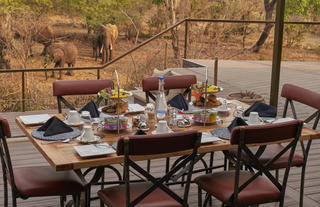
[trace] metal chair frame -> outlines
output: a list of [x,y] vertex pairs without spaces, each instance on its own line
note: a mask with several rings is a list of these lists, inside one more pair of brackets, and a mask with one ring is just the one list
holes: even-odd
[[[191,178],[194,164],[195,163],[195,159],[200,142],[201,134],[199,133],[195,144],[194,145],[192,153],[179,163],[175,166],[161,178],[157,178],[153,176],[133,161],[130,157],[129,148],[130,142],[130,138],[125,138],[124,143],[124,159],[125,157],[124,166],[124,180],[126,188],[126,206],[129,207],[134,206],[137,204],[157,188],[160,188],[178,202],[184,206],[188,206],[188,196],[191,182]],[[150,188],[130,203],[130,177],[129,175],[130,171],[130,167],[136,170],[140,174],[153,184]],[[174,177],[175,173],[184,168],[187,164],[189,166],[187,176],[186,184],[184,194],[182,198],[164,184],[170,181]]]
[[[239,193],[247,186],[259,176],[265,175],[280,191],[280,200],[269,200],[262,203],[249,203],[246,205],[251,205],[267,203],[274,202],[280,202],[279,206],[282,207],[284,206],[285,191],[289,173],[292,160],[295,150],[298,141],[300,136],[303,124],[300,121],[297,131],[296,135],[292,141],[281,151],[277,154],[270,160],[267,163],[263,164],[258,160],[261,155],[266,148],[266,145],[259,146],[258,151],[254,154],[250,149],[245,142],[246,137],[245,130],[245,126],[240,126],[240,131],[239,142],[237,152],[237,157],[235,161],[235,179],[234,192],[230,197],[227,204],[226,202],[221,206],[230,206],[234,207],[238,206],[237,201]],[[239,186],[239,181],[241,168],[243,164],[241,160],[242,152],[243,150],[248,156],[251,162],[256,164],[258,169],[251,178],[246,181],[246,182]],[[270,170],[271,165],[285,153],[290,150],[289,160],[285,168],[285,173],[281,184],[277,178],[270,173],[271,169]],[[201,207],[202,205],[202,190],[198,185],[198,206]],[[207,197],[206,200],[211,197]]]
[[[303,155],[304,160],[301,171],[300,193],[300,197],[299,204],[300,207],[303,207],[304,186],[305,174],[305,173],[307,162],[308,157],[312,142],[312,140],[308,140],[306,146],[305,145],[303,141],[300,141],[300,143]],[[314,123],[313,124],[312,129],[316,129],[318,125],[320,117],[320,110],[318,110],[312,114],[304,120],[304,123],[308,123],[314,119]],[[293,100],[286,98],[285,104],[284,106],[283,117],[286,117],[288,109],[288,105],[290,104],[290,107],[294,118],[297,119],[296,109],[295,109],[294,105]],[[278,177],[278,170],[276,170],[276,174]],[[296,166],[299,167],[301,166]]]
[[[17,198],[20,198],[24,200],[28,199],[30,197],[55,196],[60,196],[60,206],[63,207],[67,195],[56,194],[48,195],[27,196],[20,194],[19,190],[17,188],[15,183],[12,165],[11,159],[8,146],[7,143],[5,134],[3,130],[2,122],[0,119],[0,153],[2,168],[3,175],[4,191],[4,207],[8,207],[8,179],[11,185],[12,202],[12,206],[15,207],[17,206]],[[78,194],[72,194],[73,198],[74,206],[80,206],[80,198],[81,194],[80,193]],[[7,177],[8,175],[9,173],[9,178]]]

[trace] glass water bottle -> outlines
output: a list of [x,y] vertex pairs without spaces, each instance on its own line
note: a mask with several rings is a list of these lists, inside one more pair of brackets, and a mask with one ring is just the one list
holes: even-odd
[[157,95],[156,104],[156,110],[155,110],[157,117],[158,120],[164,119],[168,111],[168,109],[166,99],[164,92],[164,77],[159,77],[159,90]]

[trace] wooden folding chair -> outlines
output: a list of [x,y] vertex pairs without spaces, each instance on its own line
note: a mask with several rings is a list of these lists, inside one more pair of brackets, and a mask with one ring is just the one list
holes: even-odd
[[[204,175],[200,176],[195,179],[195,183],[198,184],[198,193],[199,207],[202,206],[202,190],[206,191],[208,195],[212,195],[222,202],[224,206],[245,206],[273,202],[280,202],[279,206],[283,206],[287,181],[295,149],[300,136],[303,124],[302,121],[295,120],[288,122],[258,126],[245,126],[235,127],[231,133],[231,144],[238,145],[237,151],[235,171],[227,171]],[[292,139],[287,146],[277,153],[273,154],[272,158],[267,162],[261,162],[260,157],[268,145]],[[288,158],[286,161],[285,172],[281,183],[271,174],[270,170],[273,170],[272,165],[280,159],[285,154],[289,154]],[[258,171],[254,172],[244,171],[240,170],[243,155],[246,155],[248,164],[255,167]],[[261,145],[257,151],[252,151],[249,145],[257,145]]]
[[[99,191],[98,194],[103,203],[110,207],[126,207],[138,205],[153,206],[188,206],[188,197],[194,161],[200,141],[201,134],[194,130],[178,132],[168,134],[152,135],[141,135],[137,136],[121,137],[118,142],[117,151],[117,155],[124,155],[124,180],[125,184],[107,188]],[[151,156],[157,154],[166,154],[175,153],[186,150],[190,150],[190,155],[180,162],[177,166],[173,167],[170,171],[160,178],[155,177],[141,167],[135,160],[136,156]],[[166,185],[170,180],[178,171],[183,169],[187,165],[189,165],[189,169],[187,173],[187,179],[184,191],[183,197],[179,196]],[[146,182],[134,183],[130,183],[130,170],[134,170],[133,169],[145,178]]]

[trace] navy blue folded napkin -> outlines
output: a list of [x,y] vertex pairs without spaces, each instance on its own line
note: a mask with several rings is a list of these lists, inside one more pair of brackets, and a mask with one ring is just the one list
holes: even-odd
[[248,125],[242,118],[238,117],[236,117],[227,128],[228,128],[228,131],[231,132],[234,127],[239,126],[246,126]]
[[38,127],[37,131],[44,131],[43,137],[44,136],[51,136],[64,133],[71,132],[74,130],[58,118],[54,116],[53,116],[44,124],[39,128]]
[[187,111],[189,108],[188,103],[184,96],[180,93],[174,97],[169,101],[168,102],[167,104],[178,109]]
[[98,108],[97,104],[93,101],[92,100],[84,106],[79,112],[80,114],[83,111],[89,111],[90,114],[92,118],[95,118],[99,117],[100,113],[98,109]]
[[246,126],[248,125],[242,118],[238,117],[236,117],[231,123],[228,127],[223,127],[217,128],[212,131],[212,135],[219,137],[219,138],[230,139],[231,132],[234,127],[239,126]]
[[138,129],[134,135],[147,135],[143,130],[139,129]]
[[272,106],[259,102],[256,102],[248,108],[244,113],[244,116],[249,116],[250,112],[258,112],[259,116],[262,117],[274,117],[274,119],[277,115],[277,111],[276,107]]

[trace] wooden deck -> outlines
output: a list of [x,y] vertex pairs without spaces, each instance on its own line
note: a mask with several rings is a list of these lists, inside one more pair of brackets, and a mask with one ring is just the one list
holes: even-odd
[[[252,90],[267,97],[269,96],[271,71],[271,62],[265,61],[219,61],[219,73],[218,82],[225,90],[218,95],[224,96],[231,92],[236,92],[248,90]],[[320,63],[310,63],[282,62],[281,82],[280,89],[284,83],[292,83],[309,89],[315,91],[320,91],[320,85],[319,81],[320,75]],[[320,158],[320,140],[315,140],[312,145],[308,161],[308,165],[306,174],[304,206],[316,207],[320,205]],[[37,165],[36,166],[49,165],[43,157],[33,146],[30,142],[10,142],[9,145],[14,167]],[[285,206],[291,207],[298,206],[300,178],[300,168],[292,168],[290,175],[286,193]],[[59,199],[55,197],[50,198],[44,197],[42,198],[33,198],[26,200],[18,199],[18,206],[59,206]],[[0,115],[8,118],[14,135],[22,135],[22,131],[18,130],[14,122],[15,117],[24,113],[18,112],[16,113],[0,113]],[[192,184],[189,201],[191,207],[197,206],[197,190],[196,185]],[[297,104],[298,117],[303,119],[314,110]],[[162,172],[164,164],[163,160],[152,161],[154,174]],[[175,69],[181,73],[195,73],[200,81],[204,77],[203,73],[197,69],[187,70]],[[215,164],[222,164],[222,153],[215,153]],[[0,183],[0,206],[2,206],[3,198],[3,184],[1,178]],[[283,109],[284,99],[279,98],[279,105],[278,112],[281,116]],[[199,61],[199,63],[208,65],[209,69],[213,67],[213,62],[203,61]],[[56,109],[51,111],[36,111],[27,113],[57,113]],[[112,179],[113,175],[106,171],[107,178]],[[214,201],[212,206],[220,206],[219,201]],[[174,186],[175,190],[181,192],[180,186]],[[95,201],[92,206],[99,206],[99,202]],[[267,204],[262,206],[278,206],[275,204]],[[301,152],[300,146],[296,151]],[[121,169],[121,165],[116,167]],[[209,73],[209,77],[213,76]],[[268,104],[268,97],[266,101]]]

